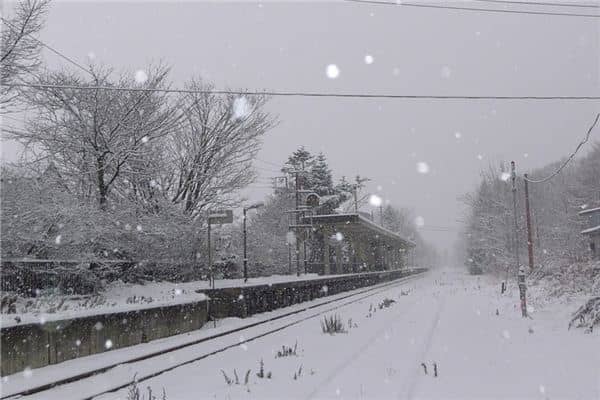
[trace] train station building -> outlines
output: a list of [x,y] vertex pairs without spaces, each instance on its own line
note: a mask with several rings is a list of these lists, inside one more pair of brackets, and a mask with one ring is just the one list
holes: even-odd
[[314,215],[304,217],[302,223],[312,226],[306,242],[309,248],[308,271],[325,275],[399,269],[406,266],[409,250],[416,246],[413,242],[375,223],[360,213],[347,213],[343,214]]

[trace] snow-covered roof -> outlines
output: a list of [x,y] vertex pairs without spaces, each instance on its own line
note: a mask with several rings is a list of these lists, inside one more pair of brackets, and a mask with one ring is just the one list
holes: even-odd
[[582,231],[581,230],[581,234],[589,234],[596,233],[596,232],[600,233],[600,225],[586,229]]
[[329,224],[338,224],[342,226],[350,224],[359,225],[367,229],[372,232],[374,232],[390,239],[396,240],[408,247],[414,247],[416,244],[410,240],[403,237],[398,234],[375,223],[362,215],[355,213],[337,213],[335,214],[318,215],[303,217],[306,221]]
[[594,207],[596,208],[587,209],[583,210],[578,213],[579,215],[583,215],[596,212],[600,212],[600,207]]

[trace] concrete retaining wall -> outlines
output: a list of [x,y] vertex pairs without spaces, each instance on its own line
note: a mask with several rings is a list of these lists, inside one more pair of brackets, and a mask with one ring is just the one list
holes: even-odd
[[209,310],[211,317],[222,318],[234,316],[244,318],[250,315],[263,312],[322,297],[401,278],[413,274],[423,272],[425,269],[414,269],[410,270],[398,270],[362,273],[333,277],[326,277],[319,279],[280,283],[268,285],[256,285],[223,289],[203,290],[202,292],[210,297]]
[[199,329],[207,320],[207,302],[198,302],[186,304],[159,307],[128,312],[115,313],[35,324],[18,325],[1,329],[1,376],[9,375],[23,370],[27,367],[37,368],[76,358],[142,343]]
[[[200,291],[209,295],[209,301],[161,307],[49,322],[42,324],[25,324],[1,329],[1,375],[6,376],[21,371],[27,367],[37,368],[76,358],[134,345],[199,329],[210,318],[243,317],[262,312],[269,311],[293,304],[397,279],[424,271],[424,269],[373,272],[299,281]],[[109,349],[106,344],[109,339],[111,344]]]

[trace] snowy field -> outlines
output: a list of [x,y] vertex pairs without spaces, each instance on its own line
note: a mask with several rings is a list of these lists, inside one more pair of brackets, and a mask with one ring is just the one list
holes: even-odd
[[[598,333],[584,334],[582,330],[567,330],[569,315],[580,305],[578,301],[531,303],[529,319],[521,319],[516,288],[510,285],[508,296],[499,297],[499,284],[490,278],[469,276],[459,270],[436,271],[421,279],[414,280],[338,310],[347,332],[333,335],[323,334],[319,319],[311,319],[289,328],[250,342],[240,335],[238,345],[228,350],[162,374],[139,384],[143,391],[149,385],[157,395],[164,389],[169,400],[192,399],[392,399],[600,399],[600,337]],[[97,398],[103,400],[127,399],[127,389]],[[296,347],[296,355],[276,357],[282,346]],[[223,372],[233,381],[238,374],[240,384],[227,384]],[[385,298],[396,301],[388,307],[378,308]],[[261,359],[264,363],[264,379],[258,376]],[[249,383],[244,385],[245,374],[249,370]],[[214,347],[223,344],[215,340]]]

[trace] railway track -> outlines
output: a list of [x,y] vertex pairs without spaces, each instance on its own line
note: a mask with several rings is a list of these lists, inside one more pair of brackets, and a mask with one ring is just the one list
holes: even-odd
[[90,400],[102,395],[120,390],[131,385],[135,381],[139,383],[175,369],[269,335],[346,306],[388,290],[392,287],[400,285],[415,279],[423,275],[427,271],[417,273],[389,282],[362,289],[357,289],[352,293],[314,304],[222,332],[185,343],[173,346],[112,364],[84,372],[68,377],[2,396],[0,399],[20,399],[30,395],[36,398],[44,399],[44,393],[53,390],[73,384],[77,384],[89,379],[96,378],[117,368],[125,366],[134,367],[136,363],[151,361],[165,355],[220,338],[225,338],[229,335],[238,334],[258,326],[265,325],[290,317],[297,315],[298,318],[241,340],[231,340],[229,344],[222,345],[215,349],[187,358],[165,368],[158,367],[151,371],[114,384],[107,388],[100,388],[94,393],[88,392],[78,399],[85,400]]

